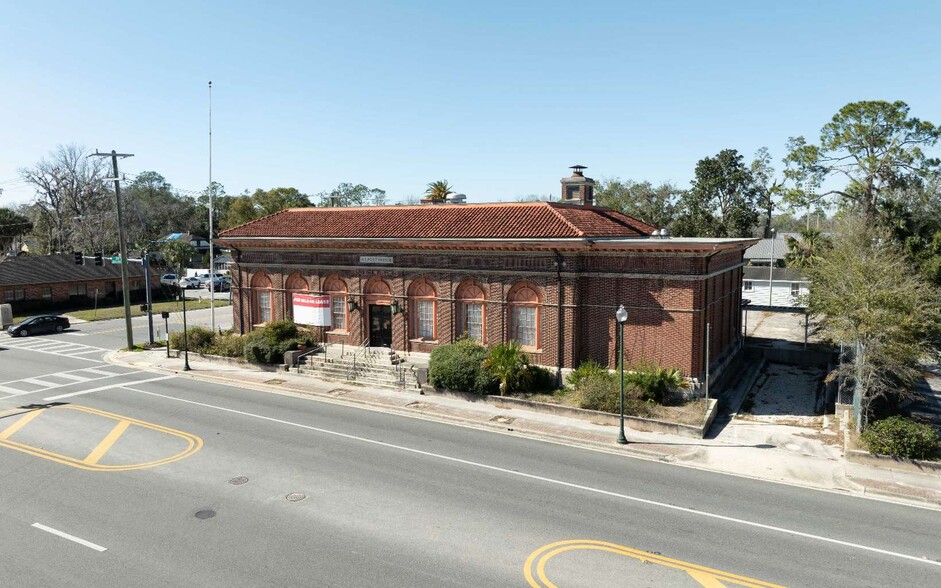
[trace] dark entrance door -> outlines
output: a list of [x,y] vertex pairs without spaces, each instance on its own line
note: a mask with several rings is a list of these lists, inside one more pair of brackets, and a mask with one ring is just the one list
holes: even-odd
[[375,347],[391,347],[392,343],[392,327],[391,322],[392,316],[390,305],[369,305],[370,327],[369,332],[370,346]]

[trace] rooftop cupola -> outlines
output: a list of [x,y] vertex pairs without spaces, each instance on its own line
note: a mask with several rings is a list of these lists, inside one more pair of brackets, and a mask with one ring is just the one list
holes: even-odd
[[562,189],[561,203],[580,204],[586,206],[593,206],[593,188],[595,183],[593,179],[588,177],[584,176],[583,171],[587,166],[575,165],[570,167],[573,171],[572,176],[561,179]]

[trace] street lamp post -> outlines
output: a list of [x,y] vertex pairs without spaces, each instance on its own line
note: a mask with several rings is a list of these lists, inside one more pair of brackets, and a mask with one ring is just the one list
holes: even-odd
[[625,435],[624,422],[624,383],[623,332],[623,328],[628,318],[628,313],[622,304],[616,312],[616,318],[618,325],[618,355],[619,371],[620,393],[620,421],[619,435],[617,441],[618,444],[625,445],[628,441]]
[[186,315],[186,295],[185,288],[181,287],[183,322],[184,364],[183,371],[190,371],[191,369],[188,359],[188,337]]
[[770,230],[771,238],[771,256],[769,266],[769,306],[773,306],[773,271],[775,263],[774,253],[775,237],[776,232],[773,228]]

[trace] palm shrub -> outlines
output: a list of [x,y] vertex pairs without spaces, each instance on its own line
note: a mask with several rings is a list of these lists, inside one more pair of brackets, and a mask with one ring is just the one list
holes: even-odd
[[899,416],[892,416],[872,424],[864,431],[861,437],[862,442],[871,453],[909,459],[930,459],[939,455],[939,444],[941,440],[937,431],[930,425],[919,423],[907,418]]
[[661,368],[651,363],[640,363],[628,373],[625,374],[625,381],[638,388],[642,393],[642,400],[663,404],[671,390],[678,388],[684,388],[687,384],[679,370],[674,368]]
[[483,363],[484,368],[500,380],[499,390],[502,397],[508,392],[516,389],[524,371],[529,364],[529,359],[522,350],[520,345],[517,341],[511,340],[491,348],[488,356]]
[[608,374],[608,369],[592,358],[582,362],[571,372],[566,381],[573,389],[578,389],[583,381],[593,377]]
[[497,391],[499,382],[493,375],[482,367],[482,363],[488,356],[488,350],[480,344],[468,339],[462,339],[452,344],[437,347],[432,353],[429,362],[429,382],[432,386],[481,394],[491,394]]

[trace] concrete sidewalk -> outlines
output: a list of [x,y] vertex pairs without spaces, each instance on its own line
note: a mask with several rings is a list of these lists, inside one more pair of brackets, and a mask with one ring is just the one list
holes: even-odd
[[257,390],[311,397],[319,400],[360,406],[385,412],[411,416],[649,459],[753,478],[919,505],[941,510],[941,475],[902,471],[848,462],[834,440],[816,429],[793,425],[733,419],[713,438],[697,439],[666,434],[627,430],[629,445],[616,445],[617,428],[568,417],[532,412],[517,408],[500,408],[484,402],[473,402],[452,397],[372,388],[351,383],[326,381],[309,376],[277,371],[266,371],[251,365],[211,361],[190,355],[191,372],[182,371],[183,359],[167,358],[164,350],[141,352],[111,352],[106,359],[112,363]]

